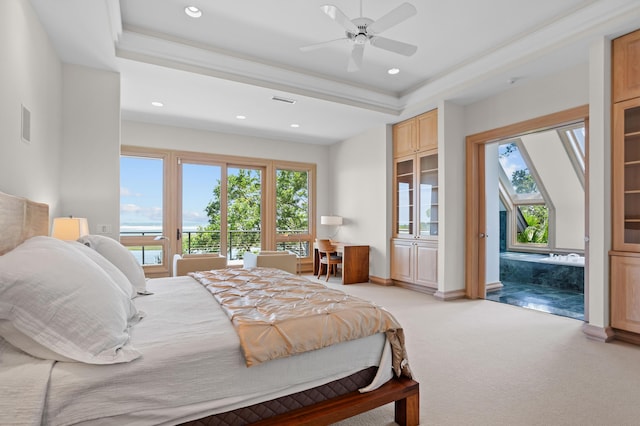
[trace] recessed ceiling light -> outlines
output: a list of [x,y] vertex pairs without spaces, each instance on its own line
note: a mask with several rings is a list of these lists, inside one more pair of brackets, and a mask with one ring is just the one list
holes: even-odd
[[198,8],[194,6],[187,6],[185,9],[185,13],[189,16],[193,18],[198,18],[202,16],[202,11]]
[[299,128],[300,126],[299,124],[293,123],[295,124],[291,124],[290,127],[295,128]]
[[151,105],[155,106],[156,107],[162,107],[165,105],[161,102],[157,101],[153,101],[152,103],[151,101]]
[[392,68],[387,71],[389,75],[395,75],[399,73],[401,71],[397,68]]
[[242,115],[237,115],[236,118],[240,120],[242,120],[246,119],[246,116]]

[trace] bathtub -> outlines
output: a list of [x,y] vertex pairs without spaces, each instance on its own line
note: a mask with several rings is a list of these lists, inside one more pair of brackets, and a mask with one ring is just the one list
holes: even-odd
[[584,257],[576,255],[547,255],[531,253],[509,252],[501,252],[500,257],[500,279],[503,283],[512,282],[536,285],[544,285],[560,289],[584,292]]
[[577,254],[572,253],[567,255],[559,255],[551,254],[547,257],[542,258],[538,261],[545,263],[574,266],[580,266],[584,267],[585,257]]

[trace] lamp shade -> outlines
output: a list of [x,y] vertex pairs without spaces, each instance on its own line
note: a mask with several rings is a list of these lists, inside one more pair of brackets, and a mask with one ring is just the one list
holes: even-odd
[[339,216],[321,216],[321,225],[328,225],[337,226],[342,225],[343,221],[343,218]]
[[51,236],[59,239],[69,241],[76,240],[82,236],[89,234],[88,222],[86,218],[64,217],[54,218],[52,229]]

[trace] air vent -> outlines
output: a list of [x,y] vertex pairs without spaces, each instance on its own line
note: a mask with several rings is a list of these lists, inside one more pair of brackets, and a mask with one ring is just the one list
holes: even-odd
[[277,96],[274,96],[273,95],[272,100],[281,102],[289,104],[293,104],[297,101],[294,100],[281,97]]

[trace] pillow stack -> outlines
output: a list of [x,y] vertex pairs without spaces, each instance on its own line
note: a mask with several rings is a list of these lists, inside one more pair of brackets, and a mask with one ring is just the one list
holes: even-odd
[[[16,347],[36,357],[61,361],[77,361],[92,364],[109,364],[133,361],[141,355],[131,346],[129,340],[129,328],[140,320],[144,314],[137,310],[131,299],[136,295],[136,287],[121,268],[90,248],[76,242],[69,243],[49,237],[40,236],[29,239],[11,251],[0,257],[0,336]],[[122,248],[133,258],[131,254],[115,240],[110,240]]]
[[102,235],[86,235],[78,239],[79,242],[93,249],[115,266],[126,276],[135,289],[138,294],[148,294],[146,287],[146,280],[142,267],[138,262],[130,251],[116,240]]

